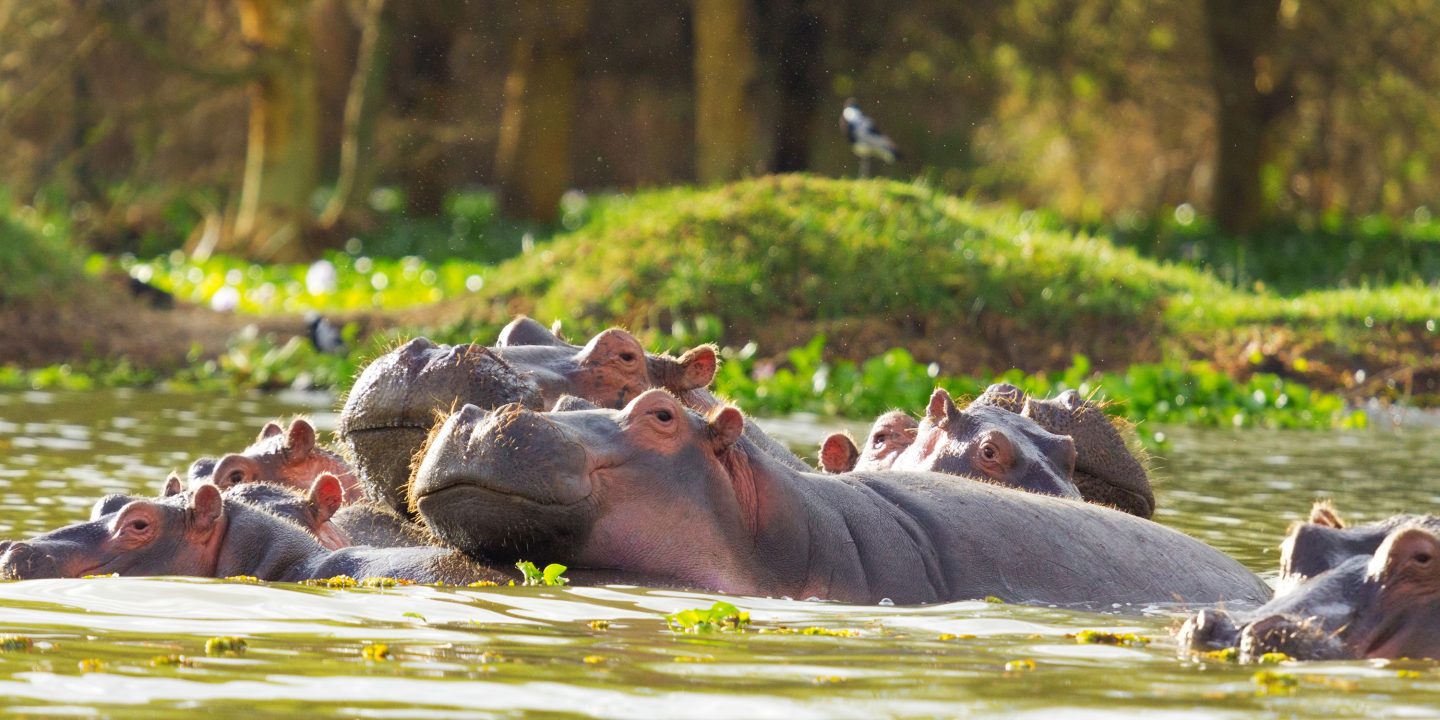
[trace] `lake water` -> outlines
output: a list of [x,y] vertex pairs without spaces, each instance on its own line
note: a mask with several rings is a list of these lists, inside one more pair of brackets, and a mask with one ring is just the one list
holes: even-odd
[[[194,580],[104,579],[0,583],[0,635],[29,637],[32,644],[0,643],[0,707],[9,714],[180,717],[200,712],[327,715],[382,718],[395,716],[660,718],[1093,717],[1143,712],[1145,717],[1440,717],[1440,666],[1424,663],[1290,663],[1271,669],[1295,677],[1289,690],[1255,682],[1257,668],[1177,657],[1171,615],[1114,615],[970,602],[915,608],[849,605],[623,588],[403,588],[346,590]],[[1195,535],[1273,578],[1277,544],[1289,523],[1304,516],[1315,497],[1332,497],[1348,518],[1362,522],[1400,511],[1425,511],[1440,502],[1440,430],[1345,432],[1222,432],[1163,428],[1170,444],[1154,461],[1164,523]],[[85,518],[94,499],[108,492],[152,492],[170,469],[183,469],[194,456],[246,445],[266,419],[301,412],[333,428],[330,398],[310,395],[220,397],[135,391],[0,394],[0,538],[19,538]],[[688,635],[667,630],[665,613],[709,605],[722,598],[750,612],[756,632]],[[803,449],[843,423],[799,418],[766,425]],[[1153,640],[1143,647],[1084,646],[1068,636],[1086,628],[1139,633]],[[217,636],[243,636],[248,647],[240,654],[206,655],[206,641]],[[783,627],[848,630],[845,637],[762,632]]]

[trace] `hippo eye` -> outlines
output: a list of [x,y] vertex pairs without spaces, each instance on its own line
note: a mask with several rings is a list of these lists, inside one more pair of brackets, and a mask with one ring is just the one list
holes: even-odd
[[888,437],[884,434],[878,434],[874,436],[872,443],[872,447],[877,448],[882,448],[888,439]]
[[632,362],[635,358],[635,354],[631,352],[620,352],[620,358],[625,362]]
[[149,524],[146,520],[140,519],[136,519],[130,523],[131,529],[138,531],[143,531],[148,528]]
[[241,484],[244,480],[245,477],[242,471],[236,470],[228,474],[227,479],[231,484]]
[[997,448],[992,443],[986,443],[982,445],[981,450],[982,457],[987,460],[995,460],[998,454]]
[[667,423],[673,419],[672,413],[668,410],[659,410],[655,412],[655,417],[662,422]]
[[1432,557],[1429,553],[1418,553],[1413,556],[1413,559],[1419,564],[1424,565],[1429,563]]

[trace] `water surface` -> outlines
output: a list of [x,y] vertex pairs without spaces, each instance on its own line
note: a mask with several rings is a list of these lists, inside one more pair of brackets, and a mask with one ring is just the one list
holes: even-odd
[[[1269,692],[1251,678],[1258,668],[1178,658],[1171,633],[1177,619],[1161,610],[1104,614],[970,601],[922,608],[863,606],[625,588],[402,588],[345,590],[193,580],[111,578],[0,583],[0,635],[26,635],[34,645],[0,652],[0,708],[29,715],[192,716],[197,710],[375,717],[512,717],[526,715],[621,718],[1076,717],[1145,713],[1145,717],[1433,717],[1440,713],[1440,671],[1430,664],[1306,663],[1274,668],[1297,678],[1294,692]],[[304,395],[224,397],[119,390],[115,392],[0,394],[0,538],[21,537],[85,518],[94,499],[108,492],[152,493],[170,469],[182,470],[194,456],[243,447],[270,418],[304,411],[323,428],[333,427],[330,398]],[[1274,575],[1276,544],[1289,523],[1305,516],[1314,497],[1332,497],[1346,516],[1359,521],[1434,507],[1440,496],[1440,432],[1218,432],[1164,428],[1170,444],[1156,459],[1162,522],[1210,542],[1263,574]],[[666,629],[665,613],[706,605],[723,598],[749,611],[757,630],[816,627],[845,631],[848,637],[760,632],[688,635]],[[803,452],[843,422],[802,418],[767,424]],[[1139,633],[1153,640],[1142,648],[1081,645],[1068,636],[1086,628]],[[248,648],[239,655],[207,656],[207,638],[243,636]],[[366,659],[364,647],[384,643],[389,657]]]

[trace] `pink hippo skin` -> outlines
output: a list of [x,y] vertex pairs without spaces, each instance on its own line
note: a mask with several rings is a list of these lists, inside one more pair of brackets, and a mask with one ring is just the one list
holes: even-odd
[[467,406],[450,415],[428,443],[410,486],[411,503],[435,535],[474,558],[499,564],[523,557],[636,574],[671,584],[724,592],[875,603],[887,598],[899,604],[942,602],[994,595],[1006,600],[1058,604],[1265,602],[1271,595],[1268,586],[1229,557],[1178,532],[1108,508],[929,472],[854,472],[838,476],[799,471],[772,457],[743,436],[745,416],[733,407],[720,408],[706,418],[688,410],[669,392],[651,389],[622,408],[538,412],[513,405],[491,413]]

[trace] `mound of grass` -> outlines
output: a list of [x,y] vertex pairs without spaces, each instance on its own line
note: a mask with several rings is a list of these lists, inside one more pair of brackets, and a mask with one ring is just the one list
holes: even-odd
[[974,324],[987,314],[1001,315],[1040,332],[1067,332],[1104,323],[1154,329],[1162,320],[1170,297],[1227,295],[1232,292],[1213,278],[1191,268],[1154,262],[1099,238],[1047,228],[1028,214],[990,210],[920,185],[880,180],[854,181],[794,175],[767,177],[706,189],[675,189],[642,193],[626,201],[607,203],[587,224],[497,268],[481,294],[504,313],[518,311],[573,320],[585,331],[614,321],[640,327],[668,327],[673,320],[711,314],[725,327],[743,331],[780,320],[814,321],[872,317],[924,323],[933,328],[955,323]]
[[84,255],[67,240],[66,230],[60,221],[40,216],[29,208],[11,209],[0,200],[0,305],[28,299],[42,292],[61,292],[82,276]]

